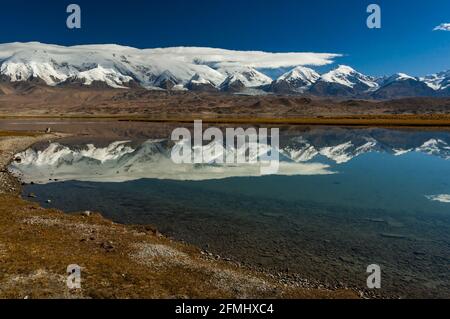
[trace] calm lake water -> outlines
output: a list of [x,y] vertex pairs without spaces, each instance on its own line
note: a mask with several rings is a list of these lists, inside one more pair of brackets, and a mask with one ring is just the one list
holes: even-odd
[[279,148],[282,164],[289,168],[279,175],[259,176],[249,168],[219,167],[212,165],[193,165],[179,168],[168,159],[171,146],[167,140],[141,136],[137,139],[97,139],[93,136],[38,145],[19,156],[23,159],[22,163],[13,165],[12,169],[22,174],[25,180],[38,182],[23,189],[24,197],[33,192],[42,206],[59,208],[69,212],[88,210],[101,212],[104,216],[121,223],[152,224],[165,234],[196,245],[216,254],[270,270],[284,272],[327,283],[366,288],[367,265],[378,264],[382,270],[382,287],[379,293],[389,296],[414,297],[450,297],[450,133],[443,131],[422,131],[381,129],[307,128],[283,130]]

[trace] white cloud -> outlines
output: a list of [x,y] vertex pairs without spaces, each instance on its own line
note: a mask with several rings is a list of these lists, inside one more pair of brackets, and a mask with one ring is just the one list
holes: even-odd
[[441,23],[441,24],[437,26],[432,30],[435,31],[450,31],[450,23]]
[[341,54],[329,53],[298,52],[282,53],[275,53],[259,51],[240,51],[211,48],[191,47],[175,47],[171,48],[167,48],[149,49],[144,51],[153,55],[160,55],[166,58],[171,58],[187,62],[203,64],[211,64],[217,67],[234,65],[236,64],[243,65],[255,68],[272,68],[289,67],[301,65],[320,66],[333,63],[335,58],[342,56]]
[[[342,54],[332,53],[298,52],[275,53],[260,51],[242,51],[203,47],[177,47],[142,49],[116,45],[81,45],[68,47],[33,42],[29,43],[14,43],[0,44],[0,59],[8,59],[13,56],[20,55],[20,59],[29,58],[44,60],[50,56],[57,61],[61,60],[74,64],[89,62],[111,62],[111,54],[119,58],[125,55],[129,61],[140,64],[153,65],[158,64],[171,65],[171,62],[193,65],[207,65],[216,68],[238,66],[244,66],[256,68],[274,68],[304,66],[321,66],[334,63],[334,59],[342,56]],[[111,67],[111,63],[102,63],[102,67]]]
[[429,200],[436,201],[444,203],[450,203],[450,194],[441,194],[437,195],[426,195],[426,196]]

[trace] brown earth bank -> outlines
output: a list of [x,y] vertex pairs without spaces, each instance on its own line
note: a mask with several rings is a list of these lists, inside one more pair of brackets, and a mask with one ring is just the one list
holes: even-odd
[[211,121],[233,122],[237,121],[250,123],[323,124],[371,125],[431,125],[450,126],[450,98],[407,98],[383,101],[322,99],[290,95],[249,96],[218,93],[205,93],[166,91],[152,91],[141,89],[127,89],[52,87],[26,82],[22,83],[0,83],[0,117],[52,117],[85,118],[94,117],[132,120],[170,121],[200,119]]
[[[348,289],[327,289],[303,279],[291,280],[243,267],[237,262],[227,261],[195,247],[166,238],[151,226],[134,226],[117,224],[105,219],[98,213],[83,212],[79,214],[69,215],[54,209],[46,209],[20,198],[20,183],[6,172],[6,167],[16,153],[39,141],[60,138],[61,134],[39,134],[35,132],[0,132],[0,298],[359,298],[363,293]],[[66,269],[71,263],[81,266],[82,289],[68,290],[66,283]]]

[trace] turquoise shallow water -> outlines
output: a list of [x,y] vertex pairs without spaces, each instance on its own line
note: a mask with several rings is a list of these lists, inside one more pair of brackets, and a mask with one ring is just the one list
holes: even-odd
[[[356,146],[346,151],[353,154],[347,161],[338,163],[332,158],[319,154],[309,161],[327,164],[335,174],[326,175],[296,176],[235,177],[200,181],[181,181],[154,179],[141,179],[120,183],[84,182],[75,180],[38,185],[29,185],[24,188],[24,195],[34,192],[43,206],[50,206],[44,202],[51,198],[51,206],[70,212],[84,210],[101,211],[104,216],[123,223],[153,224],[166,234],[194,244],[225,257],[229,257],[256,266],[330,283],[347,285],[364,288],[366,283],[366,267],[370,264],[379,264],[382,269],[382,294],[406,297],[450,297],[450,203],[445,202],[445,197],[430,197],[450,194],[450,149],[446,148],[450,140],[450,134],[445,132],[400,132],[389,130],[358,130],[344,129],[337,132],[318,130],[299,133],[290,132],[286,138],[288,144],[300,137],[305,138],[317,149],[339,145],[349,140]],[[355,150],[362,139],[376,138],[378,147],[356,154]],[[422,146],[431,139],[442,141],[437,148],[428,149]],[[401,155],[397,154],[399,149],[411,151]]]

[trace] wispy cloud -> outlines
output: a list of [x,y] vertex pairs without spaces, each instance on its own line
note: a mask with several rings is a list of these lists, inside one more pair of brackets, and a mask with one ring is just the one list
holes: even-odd
[[437,26],[432,30],[437,31],[450,31],[450,23],[441,23],[441,24]]
[[224,66],[243,65],[256,68],[271,68],[288,67],[300,65],[321,66],[333,63],[335,59],[342,56],[341,54],[329,53],[298,52],[282,53],[276,53],[257,51],[240,51],[209,48],[187,47],[176,47],[172,48],[149,49],[144,51],[153,55],[161,55],[167,58],[171,58],[187,62],[214,65],[218,67]]

